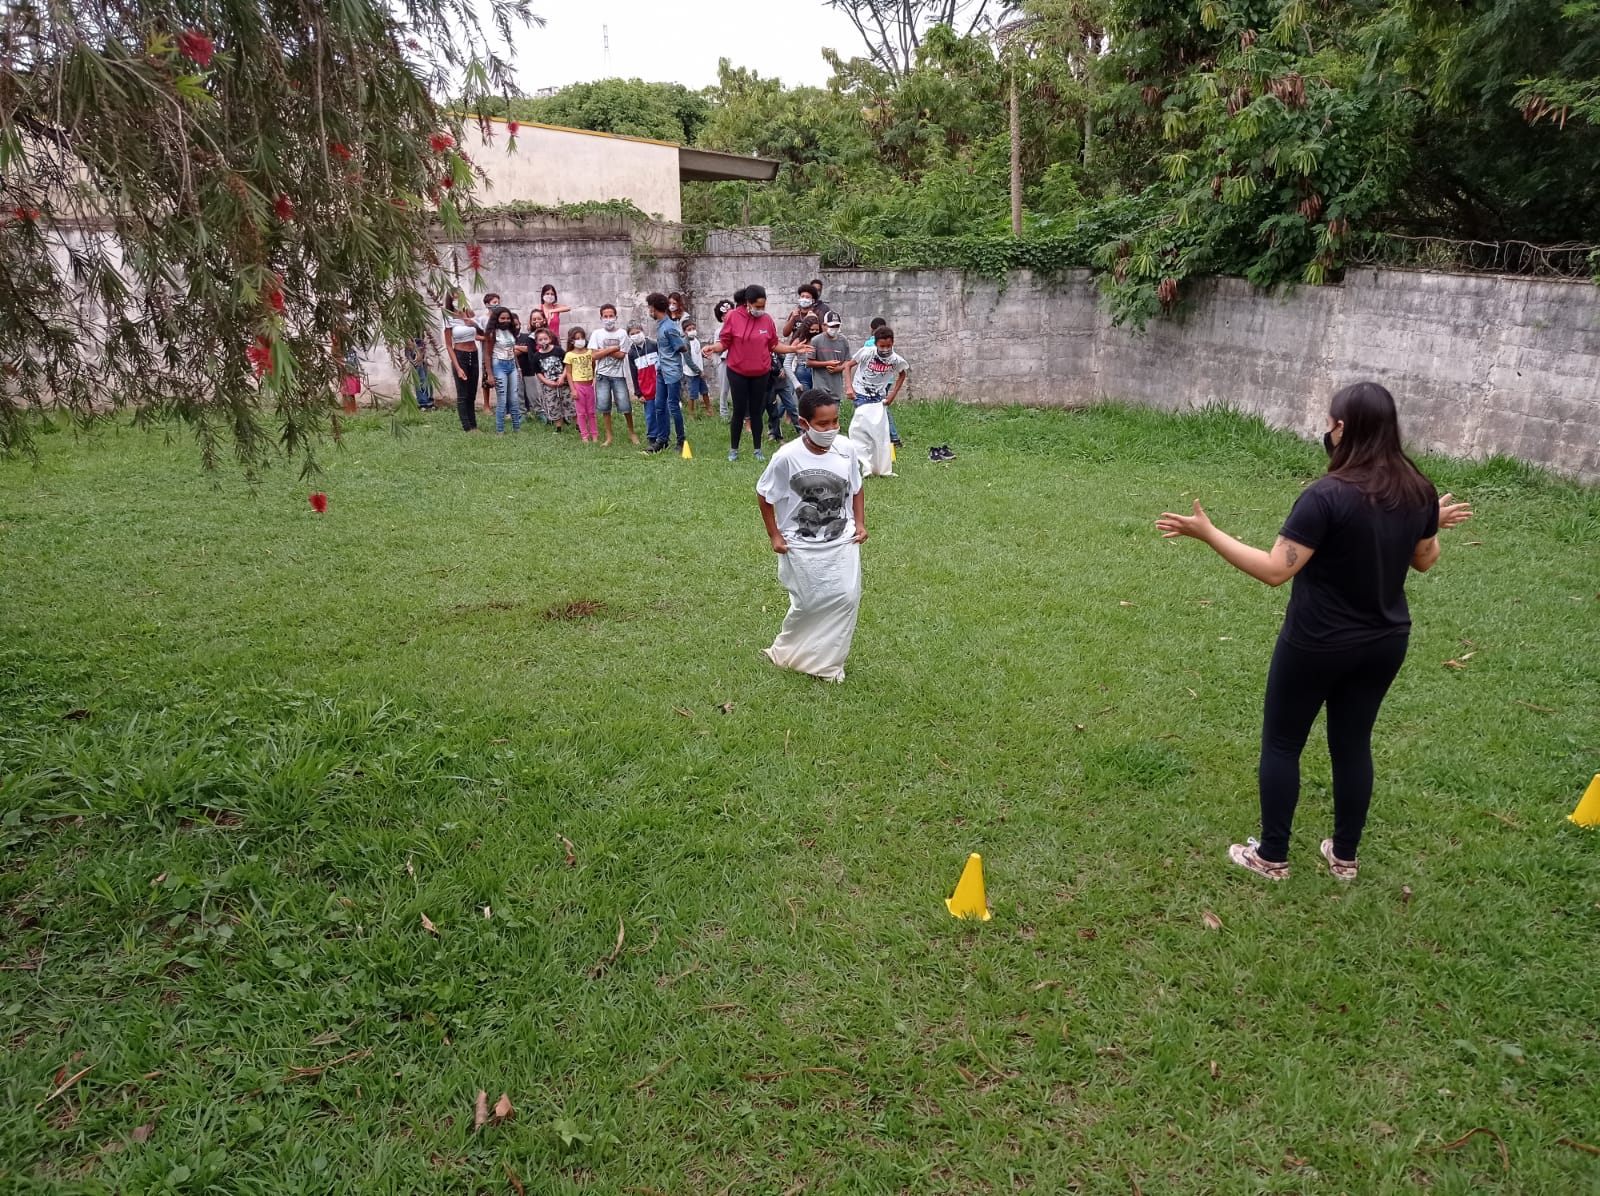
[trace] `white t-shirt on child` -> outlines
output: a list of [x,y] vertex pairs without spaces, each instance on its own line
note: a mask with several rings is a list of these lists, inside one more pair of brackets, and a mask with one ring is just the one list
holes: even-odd
[[854,537],[855,529],[852,498],[862,489],[861,467],[853,444],[841,435],[825,453],[814,453],[803,437],[793,440],[774,453],[757,485],[757,493],[774,507],[779,530],[792,547],[827,546]]
[[887,396],[896,377],[908,368],[908,362],[895,351],[887,362],[878,359],[875,346],[868,345],[853,355],[856,366],[851,383],[855,393],[881,398]]

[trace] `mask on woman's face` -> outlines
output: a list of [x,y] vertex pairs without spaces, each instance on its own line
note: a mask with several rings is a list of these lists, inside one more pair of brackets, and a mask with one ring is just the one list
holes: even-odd
[[758,317],[764,314],[764,308],[752,304],[747,305],[747,313],[752,317]]
[[585,338],[580,337],[573,342],[575,349],[582,349],[586,347],[587,343]]
[[542,297],[542,302],[547,305],[554,305],[556,301],[556,294],[547,291]]
[[670,313],[677,313],[680,309],[680,305],[675,301],[669,302],[668,309]]
[[1336,446],[1332,436],[1332,430],[1324,432],[1323,445],[1328,455],[1331,457],[1334,451]]

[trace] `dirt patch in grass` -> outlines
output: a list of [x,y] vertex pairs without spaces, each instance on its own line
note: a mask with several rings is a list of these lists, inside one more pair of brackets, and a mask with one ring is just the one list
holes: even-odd
[[595,616],[607,608],[603,601],[584,599],[555,604],[543,611],[543,617],[549,621],[572,621]]

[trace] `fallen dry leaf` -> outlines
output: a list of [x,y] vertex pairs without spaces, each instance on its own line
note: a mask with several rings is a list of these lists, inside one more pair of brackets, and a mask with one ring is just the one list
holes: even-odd
[[489,1121],[489,1115],[488,1098],[485,1090],[479,1090],[476,1095],[474,1110],[473,1131],[477,1132]]
[[680,716],[686,718],[693,718],[693,713],[690,709],[683,707],[674,707],[674,712]]
[[1445,661],[1442,667],[1449,668],[1459,669],[1463,670],[1469,667],[1457,658]]
[[1600,1156],[1600,1147],[1595,1146],[1564,1137],[1557,1140],[1557,1144],[1567,1146],[1592,1155]]
[[599,978],[610,965],[614,963],[621,954],[625,936],[625,927],[623,920],[619,917],[619,929],[614,950],[607,956],[603,957],[592,966],[589,973],[591,978]]
[[1057,979],[1049,979],[1037,983],[1031,986],[1029,990],[1035,992],[1046,988],[1064,986],[1064,981]]
[[484,920],[491,920],[492,916],[492,907],[486,904],[482,909],[482,913]]
[[1085,725],[1080,723],[1075,723],[1074,727],[1076,731],[1081,732],[1085,730]]
[[161,885],[168,877],[168,873],[164,871],[149,882],[151,887],[155,887]]
[[566,855],[566,864],[570,867],[575,866],[577,859],[572,841],[564,836],[557,835],[559,842],[563,845]]
[[1413,893],[1410,885],[1403,885],[1401,891],[1402,900],[1403,904],[1409,904],[1412,898]]
[[[59,1081],[55,1090],[35,1106],[36,1111],[40,1109],[70,1089],[96,1066],[92,1064],[80,1070],[69,1078]],[[62,1074],[58,1070],[57,1077]],[[81,1057],[81,1051],[76,1057]]]
[[1119,601],[1119,607],[1126,608],[1135,608],[1137,604],[1125,601]]
[[337,900],[342,907],[347,909],[354,908],[355,902],[348,897],[340,896]]
[[421,914],[420,917],[422,927],[425,931],[438,937],[440,932],[426,914]]
[[284,1078],[284,1083],[299,1079],[320,1077],[326,1070],[347,1062],[372,1056],[373,1051],[369,1049],[352,1052],[325,1064],[309,1067],[291,1067],[289,1073]]
[[502,1163],[508,1179],[512,1186],[516,1196],[525,1196],[525,1189],[523,1183],[508,1163]]
[[1220,1078],[1220,1069],[1219,1064],[1214,1060],[1209,1061],[1209,1071],[1212,1079],[1216,1080]]
[[1442,1153],[1459,1148],[1476,1135],[1483,1134],[1493,1138],[1497,1146],[1502,1162],[1503,1172],[1509,1173],[1509,1153],[1503,1138],[1495,1131],[1486,1127],[1474,1127],[1455,1141],[1423,1153]]
[[408,856],[405,863],[405,870],[408,876],[414,876],[415,874],[412,858]]
[[1284,1166],[1285,1170],[1299,1169],[1304,1167],[1309,1163],[1309,1159],[1296,1156],[1291,1152],[1286,1150],[1284,1161]]
[[130,1139],[136,1143],[143,1143],[152,1135],[155,1129],[155,1124],[152,1122],[136,1127],[130,1134]]
[[1209,910],[1205,910],[1202,914],[1202,920],[1205,926],[1209,929],[1215,931],[1222,929],[1222,923],[1219,917],[1213,912]]
[[730,702],[725,702],[720,705],[719,709],[726,715],[732,713],[735,707],[734,703]]
[[496,1103],[493,1110],[493,1117],[496,1122],[502,1122],[514,1117],[515,1111],[508,1094],[503,1092]]
[[1468,541],[1464,542],[1464,546],[1482,546],[1484,542],[1478,541]]
[[1093,940],[1097,938],[1097,931],[1092,928],[1081,928],[1078,933],[1079,939],[1088,940]]

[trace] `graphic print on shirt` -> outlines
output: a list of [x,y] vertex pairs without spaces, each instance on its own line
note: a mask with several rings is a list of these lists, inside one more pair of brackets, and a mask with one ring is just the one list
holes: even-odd
[[834,540],[844,532],[848,521],[846,511],[849,483],[847,478],[825,469],[805,469],[794,474],[790,480],[791,489],[800,502],[794,513],[794,520],[801,540],[819,543]]
[[874,395],[886,393],[890,387],[893,375],[896,371],[892,361],[886,362],[880,359],[874,354],[872,358],[859,367],[866,375],[864,389],[869,393]]

